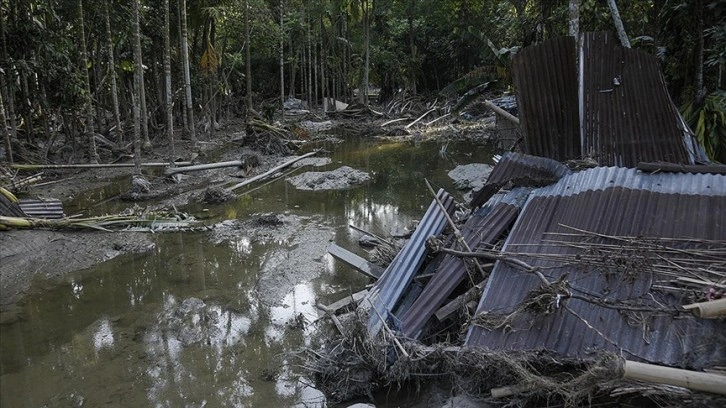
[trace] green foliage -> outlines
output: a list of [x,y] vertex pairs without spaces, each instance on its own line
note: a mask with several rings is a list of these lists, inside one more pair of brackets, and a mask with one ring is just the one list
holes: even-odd
[[693,131],[694,131],[700,142],[705,148],[708,155],[712,160],[722,163],[726,163],[726,92],[722,91],[718,91],[709,95],[704,99],[702,104],[698,105],[693,101],[684,105],[681,109],[684,118]]

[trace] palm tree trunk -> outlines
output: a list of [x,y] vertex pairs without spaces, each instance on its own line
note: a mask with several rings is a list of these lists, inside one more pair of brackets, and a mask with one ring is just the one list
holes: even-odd
[[151,143],[149,139],[148,124],[148,113],[146,104],[145,85],[143,66],[143,59],[141,46],[139,6],[139,0],[134,0],[133,7],[133,26],[135,71],[138,76],[137,90],[138,88],[138,98],[137,103],[139,103],[140,111],[141,130],[144,141],[142,146],[146,149],[151,148]]
[[112,33],[111,32],[109,8],[109,0],[105,0],[105,24],[107,39],[107,47],[109,70],[111,85],[111,92],[113,109],[117,138],[117,146],[123,146],[124,136],[123,127],[121,123],[121,119],[118,96],[117,81]]
[[88,143],[90,162],[96,164],[99,162],[99,156],[96,148],[95,139],[94,118],[92,98],[91,99],[90,83],[88,73],[88,61],[86,47],[83,10],[83,0],[78,0],[77,5],[78,10],[80,45],[80,58],[81,70],[84,83],[84,92],[86,116],[86,134],[88,139]]
[[169,158],[170,166],[173,168],[176,154],[175,152],[173,114],[173,100],[171,74],[171,61],[170,56],[171,52],[170,37],[170,9],[169,0],[164,0],[164,53],[163,60],[164,66],[165,88],[166,116],[167,135],[169,142]]
[[191,141],[194,147],[196,147],[196,137],[193,107],[189,60],[187,32],[186,9],[186,0],[180,0],[179,5],[181,16],[181,27],[182,31],[181,35],[182,47],[182,58],[184,73],[184,81],[186,106],[188,129]]
[[2,92],[0,92],[0,126],[2,126],[2,130],[3,138],[5,146],[7,160],[10,165],[14,164],[13,163],[12,144],[11,145],[10,133],[8,130],[6,121],[4,104],[3,103]]
[[245,0],[244,7],[245,5],[244,16],[245,22],[246,64],[246,84],[247,113],[252,109],[253,98],[252,97],[251,58],[250,49],[251,47],[250,38],[249,2],[248,0]]
[[362,87],[361,94],[361,100],[364,105],[368,105],[369,82],[370,52],[370,32],[369,28],[370,26],[368,4],[368,0],[363,1],[364,11],[364,37],[365,57],[364,74]]
[[285,29],[284,24],[284,0],[280,0],[279,4],[280,18],[280,42],[279,55],[280,77],[280,86],[281,108],[284,112],[285,91],[284,78],[284,33]]

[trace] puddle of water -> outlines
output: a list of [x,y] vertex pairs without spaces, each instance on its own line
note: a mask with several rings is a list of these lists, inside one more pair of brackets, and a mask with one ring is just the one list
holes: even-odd
[[[448,157],[439,156],[439,144],[393,144],[354,139],[334,148],[331,164],[315,171],[332,169],[342,164],[371,172],[372,178],[367,184],[343,191],[299,192],[283,180],[274,181],[228,204],[208,208],[214,219],[246,219],[257,213],[279,213],[286,226],[274,232],[238,229],[218,240],[206,233],[156,234],[157,246],[153,253],[122,256],[87,270],[67,275],[57,286],[27,297],[21,306],[21,319],[0,329],[0,406],[99,406],[105,404],[128,406],[323,406],[325,397],[294,373],[284,354],[310,343],[316,331],[316,298],[326,304],[363,287],[368,279],[332,260],[325,250],[331,241],[362,254],[356,242],[359,235],[347,227],[350,223],[383,235],[404,230],[420,217],[431,199],[423,183],[424,176],[453,193],[453,185],[445,173],[459,163],[488,162],[492,152],[461,143],[448,146]],[[201,212],[202,206],[192,206],[190,212]],[[293,174],[314,169],[299,169]]]

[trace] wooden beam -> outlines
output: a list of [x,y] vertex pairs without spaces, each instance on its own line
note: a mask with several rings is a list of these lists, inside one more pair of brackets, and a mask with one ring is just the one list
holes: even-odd
[[363,258],[333,243],[328,248],[328,252],[336,259],[347,264],[365,275],[375,279],[379,279],[384,270],[382,267],[369,262]]

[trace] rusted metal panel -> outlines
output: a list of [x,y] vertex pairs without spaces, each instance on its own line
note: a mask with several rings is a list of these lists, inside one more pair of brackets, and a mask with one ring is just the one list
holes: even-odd
[[[651,308],[673,307],[686,303],[680,292],[655,290],[652,285],[663,277],[642,272],[643,267],[624,268],[620,263],[629,261],[626,251],[620,258],[609,258],[608,266],[598,269],[583,267],[575,258],[592,255],[593,245],[622,245],[622,241],[607,237],[628,236],[638,243],[650,239],[677,239],[680,250],[698,249],[705,245],[723,246],[726,239],[726,176],[706,174],[645,174],[634,169],[614,168],[595,168],[564,177],[556,184],[533,191],[513,228],[502,250],[540,269],[551,283],[563,278],[569,283],[571,293],[610,303],[623,302],[633,306]],[[551,350],[565,356],[586,359],[592,350],[606,350],[620,353],[628,358],[668,365],[696,368],[726,363],[726,321],[696,321],[693,317],[629,312],[584,300],[562,299],[570,310],[560,307],[547,314],[527,312],[518,314],[501,327],[474,326],[469,330],[466,342],[468,346],[500,350]],[[490,316],[502,316],[516,310],[532,290],[543,285],[535,275],[497,261],[483,293],[477,313],[486,313]],[[574,233],[573,228],[594,233],[585,235]],[[723,266],[723,259],[715,259],[712,263]],[[673,261],[666,253],[662,259]]]
[[557,161],[543,157],[532,156],[513,152],[509,152],[504,154],[500,160],[493,169],[482,189],[475,195],[471,202],[471,207],[475,208],[485,203],[502,187],[510,182],[519,186],[531,186],[538,187],[554,183],[565,175],[570,173],[569,169]]
[[[445,216],[434,199],[411,237],[384,272],[380,279],[374,284],[365,300],[361,304],[361,308],[369,308],[369,318],[367,326],[370,335],[374,336],[382,329],[384,322],[392,316],[392,312],[406,289],[410,284],[415,274],[422,264],[427,251],[425,243],[429,236],[440,234],[448,221]],[[452,197],[441,188],[436,195],[449,213],[453,212],[455,203]]]
[[525,144],[525,151],[532,155],[548,157],[560,161],[577,158],[581,155],[580,143],[576,46],[573,37],[560,37],[544,41],[538,45],[525,48],[513,58],[514,83],[516,88],[519,113]]
[[[445,301],[467,276],[467,268],[463,261],[458,257],[447,255],[426,287],[410,308],[400,318],[402,331],[407,337],[418,338],[422,329],[436,311],[443,305]],[[477,249],[481,246],[489,246],[499,239],[504,231],[510,227],[517,217],[519,210],[530,190],[521,188],[503,195],[477,211],[467,221],[461,229],[462,236],[470,248]]]
[[618,40],[609,33],[587,33],[583,36],[581,68],[582,91],[581,108],[584,113],[582,124],[582,155],[592,155],[601,165],[610,166],[636,167],[639,161],[663,161],[675,163],[693,164],[696,158],[689,155],[683,140],[685,129],[679,113],[670,98],[665,81],[655,57],[640,51],[620,46]]
[[[513,59],[513,70],[526,153],[562,161],[591,157],[604,166],[635,167],[641,161],[660,161],[688,164],[707,163],[708,159],[702,148],[684,122],[669,96],[665,81],[655,57],[640,51],[621,47],[615,37],[608,33],[585,33],[579,52],[572,38],[556,38],[524,49]],[[576,51],[580,54],[578,62],[575,57]]]

